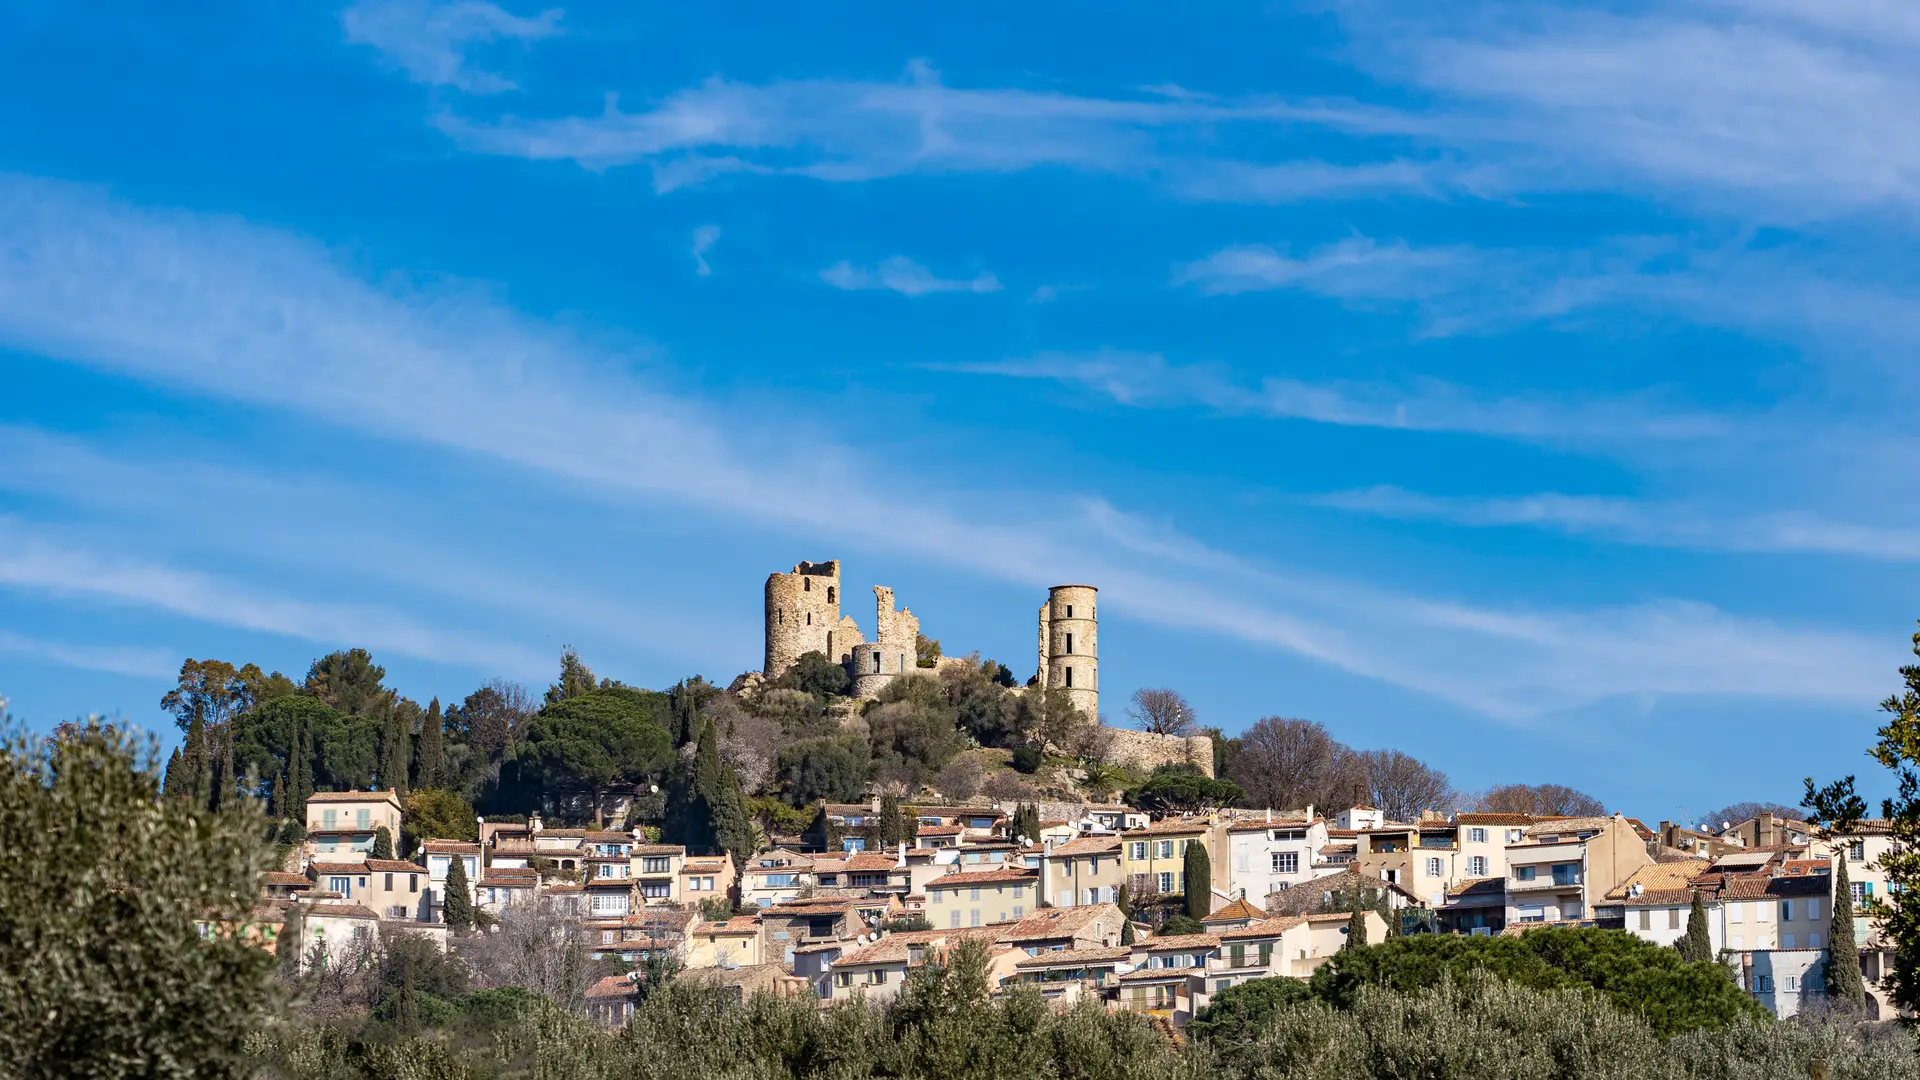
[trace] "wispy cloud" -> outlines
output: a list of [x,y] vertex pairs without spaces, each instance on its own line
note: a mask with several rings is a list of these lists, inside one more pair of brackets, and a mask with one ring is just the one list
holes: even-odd
[[[622,373],[609,354],[471,294],[374,289],[311,243],[225,220],[133,208],[66,185],[0,179],[0,343],[201,394],[310,416],[385,439],[400,435],[477,460],[541,474],[577,498],[623,504],[658,500],[837,544],[884,549],[951,570],[1036,588],[1071,575],[1097,579],[1112,604],[1155,623],[1258,643],[1514,720],[1630,694],[1724,694],[1857,701],[1877,680],[1887,651],[1850,633],[1731,614],[1697,603],[1662,602],[1596,611],[1525,611],[1401,594],[1300,571],[1262,571],[1166,529],[1119,521],[1112,510],[1047,510],[1046,492],[982,499],[881,475],[826,502],[817,498],[817,476],[851,474],[863,453],[785,426],[764,441],[703,404],[666,395]],[[259,594],[209,576],[65,547],[12,526],[0,536],[0,578],[22,587],[143,605],[280,633],[342,639],[423,655],[474,657],[489,645],[449,639],[398,614]],[[507,652],[498,666],[536,662]]]
[[992,273],[984,271],[971,278],[941,278],[923,265],[901,256],[884,259],[873,269],[858,267],[843,259],[822,270],[819,275],[822,281],[836,288],[849,291],[886,290],[912,297],[938,293],[991,293],[1001,291],[1002,285]]
[[691,253],[696,265],[695,273],[699,276],[710,276],[712,271],[706,256],[721,236],[720,226],[710,224],[698,227],[693,231]]
[[0,517],[0,586],[156,610],[203,622],[299,638],[332,645],[355,643],[423,659],[494,667],[524,675],[546,669],[546,658],[516,647],[500,645],[437,629],[384,608],[297,600],[256,591],[217,577],[117,555],[104,555],[59,541],[20,521]]
[[415,82],[449,87],[472,94],[492,94],[517,89],[515,82],[473,65],[470,55],[475,47],[502,41],[533,42],[559,33],[560,9],[551,9],[529,17],[517,16],[486,0],[361,0],[342,13],[342,23],[348,41],[372,47]]
[[1313,382],[1274,376],[1248,382],[1221,365],[1176,365],[1157,353],[1099,350],[1085,353],[1046,352],[1027,357],[968,364],[943,365],[941,369],[1004,377],[1050,380],[1092,390],[1121,405],[1144,408],[1202,408],[1224,415],[1252,415],[1346,426],[1470,434],[1530,442],[1568,444],[1654,439],[1665,441],[1711,439],[1733,430],[1728,418],[1663,408],[1650,396],[1584,400],[1488,396],[1455,384],[1423,379],[1400,385],[1346,381]]
[[1410,299],[1451,291],[1457,287],[1446,280],[1447,272],[1474,260],[1473,253],[1465,249],[1415,249],[1402,242],[1379,243],[1364,237],[1345,239],[1298,258],[1267,246],[1230,247],[1179,268],[1175,275],[1175,283],[1192,285],[1207,294],[1227,294],[1283,288],[1302,288],[1324,295],[1353,299],[1375,298]]
[[29,637],[0,628],[0,653],[7,653],[77,669],[142,678],[165,678],[177,672],[179,657],[174,653],[163,648],[86,645],[77,645]]
[[1666,502],[1548,492],[1511,497],[1434,496],[1388,485],[1316,496],[1312,501],[1320,505],[1383,517],[1440,521],[1467,527],[1531,527],[1632,545],[1732,552],[1833,555],[1895,561],[1920,560],[1920,525],[1886,526],[1832,520],[1817,514],[1797,511],[1762,512],[1687,502]]

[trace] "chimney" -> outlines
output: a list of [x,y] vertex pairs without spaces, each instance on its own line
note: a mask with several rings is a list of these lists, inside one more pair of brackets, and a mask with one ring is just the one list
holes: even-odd
[[874,795],[870,797],[869,807],[871,811],[877,813],[881,808],[882,798],[878,795]]
[[1270,806],[1266,811],[1266,822],[1271,824],[1272,820],[1272,810]]

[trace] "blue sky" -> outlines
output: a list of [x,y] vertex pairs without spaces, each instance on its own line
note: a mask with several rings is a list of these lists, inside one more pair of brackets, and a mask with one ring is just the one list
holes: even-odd
[[1472,789],[1507,781],[1571,783],[1650,820],[1798,792],[1800,777],[1857,771],[1920,606],[1913,402],[1920,152],[1906,130],[1920,100],[1920,14],[1884,0],[1767,0],[1698,4],[979,5],[936,17],[894,6],[364,3],[202,6],[188,19],[138,5],[12,4],[0,27],[0,693],[31,726],[100,711],[159,728],[158,699],[185,655],[256,662],[294,674],[330,648],[369,646],[408,695],[457,698],[492,675],[542,683],[569,642],[601,673],[656,686],[696,671],[720,682],[758,663],[761,581],[800,559],[843,558],[851,596],[888,583],[952,652],[976,648],[1030,674],[1034,612],[1048,583],[1085,580],[1103,588],[1103,702],[1116,718],[1133,687],[1171,684],[1228,731],[1268,714],[1314,717],[1355,746],[1405,748]]

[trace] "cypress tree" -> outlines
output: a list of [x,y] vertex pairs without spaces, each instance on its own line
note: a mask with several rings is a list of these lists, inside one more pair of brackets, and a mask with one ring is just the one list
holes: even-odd
[[1683,960],[1690,963],[1709,961],[1713,959],[1707,918],[1701,894],[1695,891],[1692,898],[1686,933],[1676,946]]
[[1211,911],[1212,902],[1210,857],[1204,840],[1189,840],[1185,846],[1183,872],[1184,882],[1185,915],[1196,920],[1205,918]]
[[701,826],[702,846],[731,854],[739,864],[753,854],[755,845],[752,822],[745,810],[744,799],[737,780],[719,756],[717,732],[713,723],[701,723],[694,764],[693,801],[695,822]]
[[395,857],[392,834],[385,825],[376,827],[370,857],[376,859],[391,860]]
[[1132,946],[1137,942],[1133,923],[1131,917],[1123,918],[1123,923],[1119,941],[1120,946]]
[[291,782],[293,787],[293,798],[289,809],[293,817],[304,824],[306,804],[314,792],[312,763],[314,750],[312,738],[303,721],[296,734],[295,776]]
[[467,877],[464,867],[464,857],[457,853],[451,857],[449,869],[446,876],[443,914],[445,923],[453,933],[463,934],[471,930],[473,923],[473,912]]
[[276,939],[276,950],[282,971],[288,976],[298,975],[301,969],[305,948],[304,918],[298,900],[289,900],[283,916],[283,925]]
[[1829,996],[1836,999],[1844,999],[1856,1005],[1864,1005],[1866,997],[1854,927],[1851,892],[1844,848],[1836,847],[1832,857],[1834,863],[1832,909],[1829,935],[1827,987]]
[[234,793],[234,779],[232,769],[232,758],[230,745],[225,739],[218,739],[219,744],[213,755],[215,764],[209,786],[209,796],[207,805],[210,810],[218,811],[227,805]]
[[1348,935],[1345,947],[1349,949],[1356,949],[1368,945],[1368,937],[1366,920],[1365,891],[1357,873],[1351,896]]
[[386,727],[382,781],[385,786],[404,796],[408,789],[408,773],[411,754],[411,739],[404,716],[396,712]]
[[441,706],[436,696],[431,702],[422,727],[415,767],[418,787],[430,788],[439,786],[444,779],[445,757],[444,717]]
[[165,768],[163,783],[163,794],[175,799],[184,798],[184,792],[189,786],[187,771],[180,748],[176,747],[171,753]]
[[185,772],[183,794],[188,802],[201,806],[207,805],[209,794],[209,759],[206,734],[202,718],[197,712],[189,722],[183,757]]

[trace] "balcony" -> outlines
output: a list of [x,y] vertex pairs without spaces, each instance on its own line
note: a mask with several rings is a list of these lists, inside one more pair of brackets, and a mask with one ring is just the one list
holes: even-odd
[[1508,894],[1580,892],[1584,884],[1578,879],[1570,880],[1547,877],[1539,877],[1532,880],[1509,879],[1506,884]]

